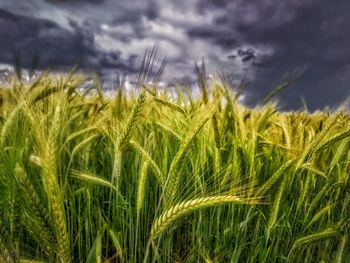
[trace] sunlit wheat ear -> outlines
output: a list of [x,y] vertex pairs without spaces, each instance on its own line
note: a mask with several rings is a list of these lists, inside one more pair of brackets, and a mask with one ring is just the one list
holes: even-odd
[[115,145],[114,161],[113,165],[112,178],[112,182],[113,182],[118,179],[121,173],[122,151],[123,147],[127,144],[131,137],[133,131],[134,131],[140,120],[142,107],[145,103],[146,99],[146,95],[143,91],[139,96],[133,108],[124,128],[119,136]]
[[150,168],[154,174],[157,178],[160,184],[164,185],[165,181],[165,177],[156,163],[143,147],[136,142],[132,140],[129,141],[130,145],[144,158],[146,162],[148,162]]
[[318,152],[328,147],[329,147],[335,143],[342,140],[347,138],[350,137],[350,129],[347,130],[334,135],[328,139],[326,140],[328,141],[323,142],[316,148],[315,152]]
[[149,161],[147,160],[145,161],[144,161],[142,165],[141,170],[138,181],[137,189],[136,204],[136,210],[138,218],[139,218],[140,212],[143,206],[145,197],[146,189],[146,184],[149,165]]
[[327,121],[327,124],[325,128],[319,133],[318,133],[317,137],[314,137],[310,143],[305,147],[297,163],[296,168],[297,169],[299,169],[301,166],[306,160],[310,155],[310,154],[314,153],[317,148],[317,147],[322,141],[327,134],[333,127],[337,120],[337,117],[333,117]]
[[266,183],[261,186],[258,190],[256,194],[258,196],[264,196],[271,188],[281,177],[286,176],[286,172],[293,163],[295,163],[295,160],[290,160],[285,163],[268,179]]
[[285,126],[288,126],[284,123],[282,123],[281,127],[283,132],[284,140],[287,148],[291,148],[291,141],[289,129]]
[[99,233],[96,238],[95,243],[96,244],[95,249],[95,257],[96,261],[94,262],[99,263],[101,263],[102,246],[101,234]]
[[152,225],[151,235],[151,239],[155,239],[161,234],[172,224],[182,217],[189,214],[193,212],[204,208],[217,206],[231,203],[234,204],[257,204],[259,200],[255,199],[246,199],[235,196],[229,195],[205,197],[182,202],[172,206],[161,214]]
[[79,180],[88,184],[110,188],[116,191],[117,191],[116,187],[108,181],[102,178],[95,175],[82,172],[78,171],[72,171],[71,173],[72,177],[73,177]]
[[51,227],[49,222],[51,220],[49,212],[45,206],[45,202],[39,198],[34,186],[29,179],[23,168],[19,165],[16,165],[15,171],[15,175],[20,187],[24,194],[23,198],[26,205],[25,209],[28,211],[26,212],[32,216],[24,219],[27,222],[32,221],[32,224],[26,224],[26,228],[33,233],[40,232],[40,235],[36,236],[40,242],[40,244],[47,252],[51,253],[55,251],[56,247],[56,242],[54,232]]
[[158,121],[154,122],[154,124],[161,128],[163,130],[170,134],[175,138],[180,141],[182,140],[182,137],[170,127],[169,127],[166,125]]
[[268,235],[268,237],[270,233],[272,228],[273,228],[277,221],[280,209],[282,197],[284,192],[287,181],[287,177],[285,177],[282,182],[276,195],[274,198],[274,200],[271,208],[270,211],[268,222],[266,228]]
[[45,151],[43,170],[43,182],[51,211],[53,219],[55,225],[57,245],[57,252],[62,261],[67,263],[71,262],[70,247],[70,243],[69,236],[67,231],[65,211],[63,193],[60,188],[58,180],[57,168],[58,154],[58,138],[59,138],[63,109],[61,105],[57,105],[52,120]]
[[247,138],[247,134],[246,125],[244,121],[244,109],[240,108],[241,107],[237,104],[234,104],[235,108],[235,114],[237,121],[237,137],[239,134],[239,137],[238,137],[241,142],[245,142]]
[[132,109],[131,113],[128,119],[127,120],[125,127],[123,129],[121,134],[118,139],[118,147],[122,148],[129,140],[131,138],[132,134],[132,133],[138,124],[140,120],[142,108],[144,105],[146,101],[146,96],[145,92],[142,92],[139,96],[135,104]]
[[276,111],[277,110],[272,107],[268,107],[264,112],[263,111],[261,115],[257,117],[256,130],[258,132],[264,132],[262,131],[266,130],[266,126],[268,125],[269,121],[270,118],[274,115]]
[[88,137],[76,145],[72,151],[71,155],[71,159],[72,158],[80,151],[85,148],[89,145],[96,139],[100,136],[100,135],[96,133],[94,134],[93,134]]
[[61,87],[55,83],[51,83],[51,81],[48,81],[42,84],[43,85],[38,86],[38,88],[31,91],[26,94],[26,102],[29,104],[27,105],[32,105],[40,101],[42,101],[55,93],[59,92],[61,89]]
[[[66,138],[66,142],[68,142],[78,137],[82,136],[86,134],[89,134],[90,132],[94,132],[98,131],[98,128],[95,126],[91,126],[93,127],[89,127],[78,131],[71,134]],[[79,114],[81,114],[80,112]]]
[[180,179],[180,175],[178,171],[179,166],[190,146],[193,140],[197,134],[200,130],[210,118],[212,113],[214,112],[214,108],[205,115],[204,115],[202,119],[198,121],[192,129],[188,133],[185,138],[182,142],[179,149],[171,163],[168,174],[167,179],[165,190],[165,201],[166,205],[170,204],[174,199],[178,190]]
[[[348,148],[350,147],[350,137],[345,139],[340,142],[339,141],[339,146],[337,147],[333,158],[332,159],[331,164],[330,162],[330,167],[335,167],[338,163],[342,162],[341,160],[346,153],[348,152]],[[349,168],[350,170],[350,167]]]
[[186,115],[186,113],[182,108],[171,102],[167,100],[161,98],[155,97],[153,97],[153,100],[159,104],[164,105],[162,106],[168,107],[168,108],[181,113],[181,114]]
[[[122,157],[122,153],[120,148],[116,148],[114,154],[113,168],[112,175],[112,184],[114,185],[116,181],[118,183],[119,178],[121,174],[121,167]],[[117,188],[118,190],[118,185]]]
[[14,129],[14,125],[18,124],[15,122],[22,112],[23,108],[23,104],[19,104],[11,113],[4,123],[1,128],[0,139],[0,149],[2,152],[5,146],[6,140],[9,135],[10,134],[12,129]]

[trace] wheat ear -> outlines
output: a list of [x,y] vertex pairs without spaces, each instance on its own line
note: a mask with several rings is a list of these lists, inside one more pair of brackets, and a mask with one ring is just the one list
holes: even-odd
[[138,98],[136,102],[136,103],[132,109],[131,113],[123,130],[120,137],[119,138],[116,146],[122,148],[129,140],[133,131],[136,127],[141,115],[141,110],[146,100],[146,96],[145,92],[142,92]]
[[171,109],[181,113],[182,114],[186,116],[186,113],[182,108],[171,102],[158,97],[153,97],[153,100],[158,103],[167,107]]
[[344,258],[344,263],[345,261],[344,255],[345,256],[347,242],[348,240],[348,236],[349,235],[345,234],[341,237],[339,244],[339,245],[336,252],[336,256],[334,262],[335,263],[342,263]]
[[192,142],[197,134],[209,119],[211,114],[214,112],[210,111],[199,123],[191,130],[181,144],[180,147],[171,163],[169,170],[168,175],[165,192],[165,200],[166,204],[170,204],[173,199],[175,198],[180,180],[177,169],[180,163],[183,159]]
[[156,163],[153,159],[144,148],[135,141],[131,140],[130,139],[130,144],[149,164],[150,168],[153,172],[157,178],[160,184],[164,184],[165,182],[165,177]]
[[46,146],[43,170],[43,181],[45,189],[51,209],[56,229],[57,251],[62,261],[69,263],[71,262],[70,245],[69,235],[67,231],[64,202],[63,195],[58,182],[57,166],[58,154],[58,140],[60,132],[61,125],[62,109],[59,104],[56,108],[53,118],[51,127],[49,133],[48,142]]
[[32,232],[40,231],[40,235],[36,235],[42,246],[44,248],[50,253],[55,250],[57,245],[51,225],[49,224],[50,220],[50,216],[49,212],[45,206],[43,201],[39,197],[34,186],[21,166],[17,164],[15,170],[15,175],[20,187],[24,194],[25,200],[27,207],[30,216],[25,216],[23,220],[28,222],[30,221],[34,224],[26,223],[26,227],[30,232],[30,226],[33,226]]
[[113,165],[112,178],[112,184],[114,184],[114,180],[117,180],[117,185],[118,183],[118,179],[121,173],[122,151],[122,150],[125,145],[130,139],[131,135],[137,124],[141,115],[141,110],[146,100],[146,96],[145,92],[142,92],[138,98],[136,103],[132,109],[131,113],[123,130],[115,145],[114,161]]
[[350,129],[349,129],[344,132],[339,133],[335,135],[330,138],[325,142],[324,142],[319,146],[317,147],[315,151],[316,153],[324,149],[341,140],[348,138],[350,135]]
[[3,149],[5,146],[7,137],[11,130],[15,128],[12,126],[16,124],[16,120],[18,117],[20,113],[21,115],[23,108],[23,104],[19,104],[10,114],[8,118],[6,120],[2,127],[0,135],[0,150],[3,151]]
[[179,134],[169,127],[162,123],[158,121],[157,121],[153,123],[165,131],[170,134],[179,141],[183,140],[182,139],[182,138]]
[[261,186],[257,192],[256,196],[262,196],[266,194],[269,190],[280,178],[286,171],[295,161],[296,160],[290,160],[285,163],[270,177],[266,183]]
[[287,180],[287,178],[285,177],[282,182],[280,187],[278,191],[270,211],[267,228],[268,233],[270,233],[271,230],[275,224],[277,220],[280,208],[280,206],[283,194]]
[[294,242],[293,246],[289,253],[287,257],[287,262],[289,262],[292,252],[297,248],[301,246],[317,242],[321,240],[332,238],[338,234],[338,230],[334,228],[329,228],[322,231],[302,237],[298,239]]
[[137,191],[137,201],[136,205],[137,215],[139,219],[139,217],[140,211],[142,207],[144,202],[145,192],[146,183],[147,177],[147,173],[149,165],[149,161],[145,161],[142,165],[141,171],[138,182]]
[[0,236],[0,261],[3,262],[12,262],[10,263],[14,262],[10,253],[7,249],[5,245],[5,244],[4,240],[3,242]]
[[193,212],[204,208],[222,205],[230,203],[243,204],[249,204],[258,203],[257,199],[250,199],[229,195],[220,195],[222,196],[204,197],[182,202],[171,207],[162,213],[154,223],[151,230],[151,239],[155,239],[161,234],[173,223],[180,218]]
[[118,191],[117,190],[113,184],[106,180],[102,178],[95,175],[90,174],[77,171],[73,171],[71,174],[73,177],[77,179],[93,185],[102,186],[110,188],[116,191]]
[[[0,258],[3,257],[6,261],[4,262],[17,262],[17,252],[14,247],[14,245],[11,238],[11,234],[9,233],[8,229],[4,224],[4,219],[0,217]],[[0,216],[3,217],[1,214]]]

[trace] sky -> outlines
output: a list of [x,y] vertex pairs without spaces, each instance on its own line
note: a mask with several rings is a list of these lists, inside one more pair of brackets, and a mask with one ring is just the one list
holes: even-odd
[[168,60],[162,80],[170,85],[174,83],[193,84],[195,80],[194,65],[204,59],[209,74],[223,72],[233,78],[233,85],[244,79],[250,82],[243,101],[248,105],[256,105],[291,72],[296,70],[303,75],[294,84],[279,95],[279,103],[282,109],[295,110],[302,108],[304,100],[310,112],[327,107],[334,108],[342,104],[350,95],[350,1],[346,0],[175,0],[136,0],[130,1],[112,0],[0,0],[0,71],[2,66],[12,64],[15,49],[20,50],[22,66],[28,68],[36,53],[40,56],[39,68],[66,71],[78,63],[82,69],[97,71],[104,79],[112,79],[117,74],[128,74],[131,78],[139,72],[141,60],[146,49],[156,44],[158,56]]

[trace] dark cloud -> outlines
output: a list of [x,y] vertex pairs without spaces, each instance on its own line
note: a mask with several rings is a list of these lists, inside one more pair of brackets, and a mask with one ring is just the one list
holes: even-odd
[[238,49],[237,54],[240,58],[241,56],[241,61],[243,62],[252,61],[250,60],[255,60],[256,56],[255,53],[257,52],[252,48],[249,48],[245,49]]
[[218,45],[224,48],[224,49],[228,49],[233,48],[238,46],[239,42],[236,35],[232,33],[232,32],[231,28],[227,27],[218,26],[217,28],[211,27],[213,28],[209,28],[200,26],[201,27],[191,28],[188,31],[188,35],[193,38],[196,38],[205,39],[209,41],[214,44]]
[[153,20],[157,19],[159,16],[159,6],[156,1],[148,1],[148,3],[146,9],[145,14],[148,19]]
[[103,67],[110,68],[115,67],[127,71],[132,71],[131,65],[126,64],[129,61],[123,61],[119,52],[104,52],[98,49],[95,44],[94,34],[88,24],[80,25],[73,20],[68,21],[71,29],[72,30],[64,29],[54,22],[47,20],[27,17],[13,14],[4,10],[0,9],[0,49],[8,51],[0,53],[0,61],[3,63],[13,63],[15,49],[20,52],[22,67],[28,67],[31,63],[33,58],[37,53],[40,57],[40,68],[54,67],[55,69],[72,67],[73,65],[78,64],[83,68],[98,68]]
[[90,3],[101,4],[105,2],[105,0],[46,0],[47,2],[59,4],[72,3]]
[[[303,1],[299,0],[285,1],[230,1],[204,0],[197,3],[197,12],[205,14],[217,9],[217,13],[210,27],[206,25],[188,29],[189,36],[194,39],[204,39],[221,46],[223,51],[237,50],[235,54],[230,54],[229,59],[240,59],[244,62],[252,62],[255,78],[252,84],[252,91],[254,95],[250,96],[251,104],[255,103],[281,78],[283,74],[297,67],[307,68],[303,78],[282,96],[282,103],[286,104],[286,108],[296,108],[301,105],[300,95],[304,96],[311,109],[315,109],[321,105],[331,104],[335,105],[345,98],[350,95],[349,88],[350,73],[349,69],[350,59],[350,33],[348,29],[350,25],[350,2],[343,0],[333,2],[324,0],[320,1]],[[269,47],[274,51],[269,55],[259,54],[259,50],[265,47]],[[219,41],[223,34],[226,39],[232,41]],[[256,50],[246,47],[253,46]]]

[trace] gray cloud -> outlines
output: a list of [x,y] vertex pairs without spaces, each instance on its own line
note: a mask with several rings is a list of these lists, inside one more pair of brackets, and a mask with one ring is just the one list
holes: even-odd
[[125,61],[120,57],[121,51],[105,52],[96,46],[93,32],[88,24],[80,25],[73,20],[69,20],[70,30],[60,27],[57,23],[44,19],[32,18],[14,14],[0,9],[0,49],[8,51],[0,53],[0,62],[12,64],[15,57],[13,53],[14,49],[20,50],[22,66],[27,67],[30,65],[35,54],[39,54],[40,58],[40,62],[39,66],[42,68],[52,67],[56,69],[66,69],[76,64],[83,68],[117,68],[129,72],[134,70],[132,61]]
[[100,4],[104,3],[105,0],[46,0],[47,2],[59,4],[72,3],[80,2],[81,3],[91,3]]
[[[301,105],[300,95],[304,96],[310,108],[314,109],[323,105],[340,103],[345,97],[350,95],[348,83],[349,78],[350,50],[346,47],[350,46],[350,33],[347,29],[350,25],[350,17],[346,14],[350,13],[350,3],[346,1],[303,1],[299,0],[287,1],[222,1],[204,0],[198,2],[197,7],[199,13],[209,13],[211,9],[219,10],[214,18],[210,27],[206,25],[194,27],[188,30],[189,36],[194,39],[198,38],[205,39],[222,47],[223,50],[237,50],[229,55],[230,60],[240,59],[244,62],[251,62],[254,77],[251,100],[252,104],[267,93],[272,84],[277,82],[285,72],[297,67],[307,67],[304,77],[291,88],[284,93],[282,103],[286,104],[287,108],[295,108]],[[259,50],[268,47],[273,51],[269,54],[259,54]],[[222,41],[223,34],[228,41]],[[246,52],[250,47],[253,52]]]

